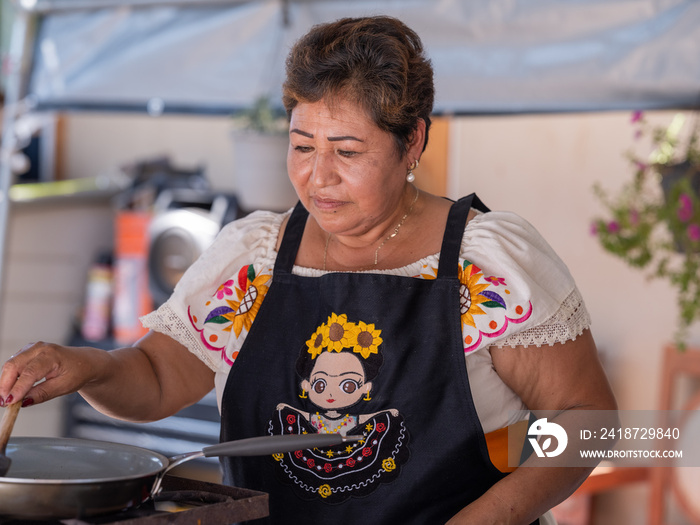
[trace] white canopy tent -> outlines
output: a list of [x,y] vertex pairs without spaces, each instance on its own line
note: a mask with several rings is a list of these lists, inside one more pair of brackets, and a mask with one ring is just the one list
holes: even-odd
[[31,75],[27,91],[41,108],[82,109],[114,109],[228,113],[249,105],[261,94],[279,100],[285,58],[291,44],[314,24],[343,17],[382,13],[397,16],[419,33],[435,68],[437,95],[436,112],[453,114],[632,109],[687,106],[697,103],[700,92],[700,2],[692,0],[599,0],[577,1],[528,0],[323,0],[125,1],[38,0],[32,10],[40,19],[33,42]]
[[285,58],[291,44],[314,24],[347,16],[385,14],[399,17],[418,32],[434,65],[437,94],[435,113],[456,115],[537,112],[567,112],[698,107],[700,100],[700,1],[690,0],[135,0],[21,0],[13,29],[3,126],[0,172],[0,286],[12,177],[8,160],[17,147],[15,124],[24,113],[39,111],[135,111],[153,114],[170,113],[230,114],[251,105],[260,95],[279,101]]

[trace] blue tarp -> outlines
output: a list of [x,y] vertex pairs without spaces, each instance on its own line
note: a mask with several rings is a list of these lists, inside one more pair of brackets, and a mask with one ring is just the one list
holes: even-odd
[[36,37],[30,91],[41,107],[96,109],[120,109],[206,113],[228,113],[247,106],[263,94],[279,101],[284,59],[292,43],[314,24],[343,17],[382,13],[399,17],[420,34],[436,71],[436,112],[450,114],[473,114],[643,109],[697,106],[700,96],[700,1],[694,0],[370,0],[277,0],[198,2],[39,0],[35,5],[40,21]]

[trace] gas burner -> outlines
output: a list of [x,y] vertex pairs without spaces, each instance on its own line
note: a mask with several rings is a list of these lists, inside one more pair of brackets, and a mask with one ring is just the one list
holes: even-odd
[[262,518],[268,516],[268,494],[261,492],[172,476],[166,476],[163,481],[163,491],[153,499],[136,508],[106,515],[82,519],[72,519],[56,521],[6,520],[0,518],[0,525],[188,525],[195,523],[202,525],[218,525]]

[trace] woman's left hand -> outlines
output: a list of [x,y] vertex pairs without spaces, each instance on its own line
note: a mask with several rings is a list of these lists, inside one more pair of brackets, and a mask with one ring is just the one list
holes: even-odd
[[[609,411],[612,418],[617,416],[617,406],[614,396],[599,360],[596,347],[590,332],[586,330],[578,339],[561,344],[540,347],[492,348],[491,353],[494,368],[500,377],[522,400],[535,415],[540,411],[554,411],[563,414],[576,410]],[[529,467],[520,467],[495,484],[480,498],[462,510],[449,521],[450,525],[477,523],[482,524],[529,524],[573,493],[591,472],[593,467],[554,466],[550,467]]]

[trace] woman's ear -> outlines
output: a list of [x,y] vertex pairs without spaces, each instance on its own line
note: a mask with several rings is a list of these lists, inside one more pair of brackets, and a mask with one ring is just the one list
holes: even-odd
[[416,127],[409,141],[407,152],[409,163],[411,163],[416,160],[419,160],[423,152],[426,139],[426,123],[424,119],[420,118],[417,121]]
[[301,388],[306,391],[310,391],[311,387],[311,386],[310,382],[306,379],[303,379],[301,383]]

